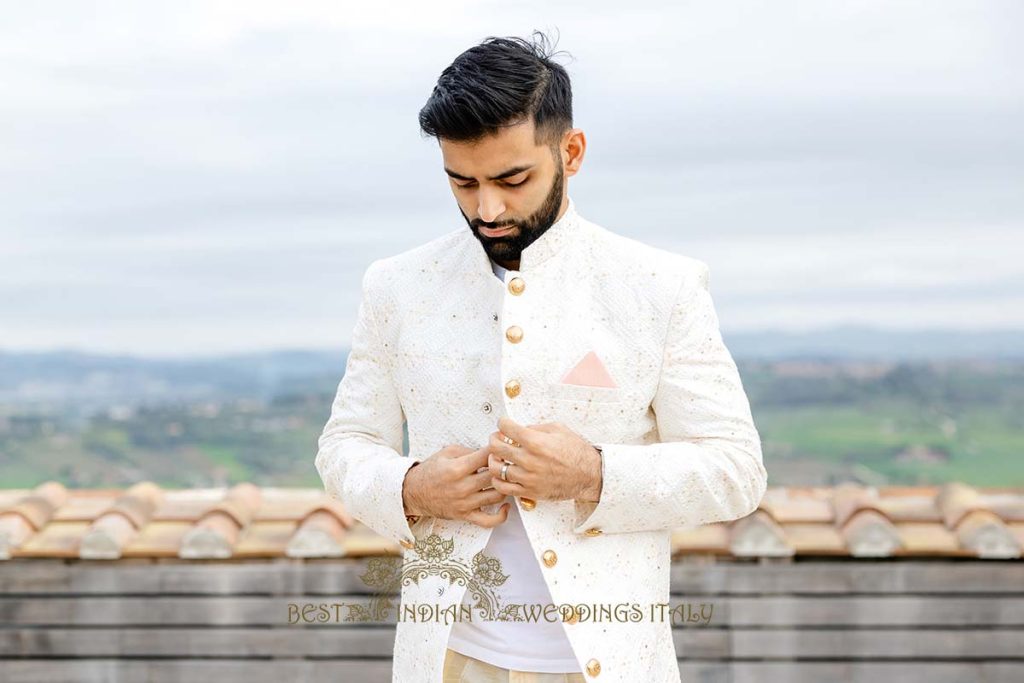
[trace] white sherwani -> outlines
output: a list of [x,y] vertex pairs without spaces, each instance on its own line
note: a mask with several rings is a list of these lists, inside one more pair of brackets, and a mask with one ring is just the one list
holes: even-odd
[[[478,449],[496,429],[501,413],[523,424],[560,421],[603,449],[603,478],[600,502],[538,500],[533,507],[515,500],[554,604],[640,607],[609,621],[607,610],[562,623],[586,679],[602,682],[678,683],[680,679],[669,616],[652,606],[669,602],[670,531],[744,516],[755,510],[767,486],[760,441],[734,361],[724,345],[709,288],[709,268],[703,261],[653,247],[610,231],[580,216],[571,197],[568,209],[552,227],[522,252],[519,271],[507,271],[504,283],[495,278],[486,252],[466,225],[400,254],[372,262],[362,278],[362,296],[344,375],[320,440],[315,464],[329,494],[341,500],[356,519],[405,547],[405,561],[415,561],[431,533],[453,544],[444,562],[470,568],[492,530],[464,521],[424,517],[411,528],[405,519],[401,490],[407,468],[452,443]],[[398,621],[393,657],[393,681],[439,683],[451,622],[436,618]],[[402,584],[401,603],[458,607],[467,587],[435,575]],[[559,381],[593,351],[616,386],[592,386]],[[403,425],[408,421],[409,457],[402,457]]]
[[[502,668],[519,671],[554,673],[580,672],[581,668],[556,612],[550,618],[519,621],[505,620],[471,619],[455,621],[450,632],[447,648]],[[500,585],[502,603],[534,604],[553,604],[536,552],[532,547],[513,496],[505,498],[511,503],[506,520],[492,530],[482,552],[498,561],[507,579]],[[492,261],[491,267],[504,285],[512,277],[506,277],[506,269]],[[463,597],[463,604],[473,605],[473,591],[467,590]],[[495,367],[493,373],[497,382],[500,378],[500,368]]]

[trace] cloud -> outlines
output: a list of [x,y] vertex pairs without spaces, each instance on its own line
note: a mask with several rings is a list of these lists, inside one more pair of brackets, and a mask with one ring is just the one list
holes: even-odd
[[280,345],[336,347],[349,341],[361,271],[374,259],[411,247],[463,225],[443,175],[436,143],[420,137],[415,118],[440,72],[457,54],[488,35],[527,35],[532,28],[550,30],[574,59],[559,57],[573,77],[576,122],[589,140],[585,165],[569,186],[582,214],[610,229],[709,261],[723,328],[797,327],[847,322],[968,328],[1023,326],[1021,252],[1024,216],[1024,50],[1011,32],[1024,16],[1019,2],[982,2],[476,3],[182,3],[10,5],[0,26],[0,185],[0,311],[4,348],[72,347],[135,352],[242,350]]

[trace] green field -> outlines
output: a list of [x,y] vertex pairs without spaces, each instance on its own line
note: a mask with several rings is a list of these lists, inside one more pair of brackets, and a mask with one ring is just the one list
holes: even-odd
[[[932,484],[955,480],[979,486],[1024,486],[1024,366],[1017,364],[901,364],[865,375],[861,367],[824,363],[797,374],[784,364],[765,363],[739,366],[762,441],[770,485],[829,484],[852,479],[872,484]],[[314,467],[317,440],[328,415],[333,395],[321,389],[317,394],[280,396],[264,403],[252,400],[220,403],[215,410],[184,404],[150,407],[116,419],[101,413],[85,421],[65,419],[61,414],[12,414],[7,407],[6,429],[0,431],[0,483],[4,488],[29,487],[51,478],[71,486],[122,487],[147,478],[169,487],[227,485],[241,481],[280,486],[322,486]],[[321,387],[336,385],[334,378],[326,378]]]

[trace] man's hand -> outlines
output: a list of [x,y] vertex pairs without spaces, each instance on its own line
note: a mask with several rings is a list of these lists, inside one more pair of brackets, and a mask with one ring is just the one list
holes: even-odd
[[[491,453],[488,462],[493,489],[505,494],[533,499],[558,500],[572,499],[595,502],[599,500],[602,482],[601,454],[583,437],[559,422],[523,426],[506,416],[501,416],[498,421],[499,430],[490,435],[488,447]],[[506,460],[512,462],[507,471],[507,482],[501,479],[501,469]],[[502,440],[503,434],[515,441],[518,445],[511,445]]]
[[403,499],[406,514],[426,515],[444,519],[463,519],[484,527],[493,527],[506,521],[509,508],[512,503],[507,502],[493,514],[485,513],[480,507],[503,502],[507,495],[491,487],[491,475],[487,465],[490,446],[486,445],[476,450],[457,444],[445,447],[407,470],[403,486]]

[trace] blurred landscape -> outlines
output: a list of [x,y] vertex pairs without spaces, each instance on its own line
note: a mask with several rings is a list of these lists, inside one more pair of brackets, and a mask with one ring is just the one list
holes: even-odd
[[[64,352],[0,352],[0,480],[4,488],[30,487],[50,478],[78,487],[120,487],[148,478],[168,487],[219,486],[246,480],[269,486],[320,486],[312,460],[348,353],[292,350],[220,357],[168,359]],[[956,480],[979,486],[1021,486],[1024,480],[1024,332],[906,332],[850,327],[805,333],[743,333],[723,336],[738,364],[761,436],[771,485],[831,484],[849,480],[870,484],[928,484]]]

